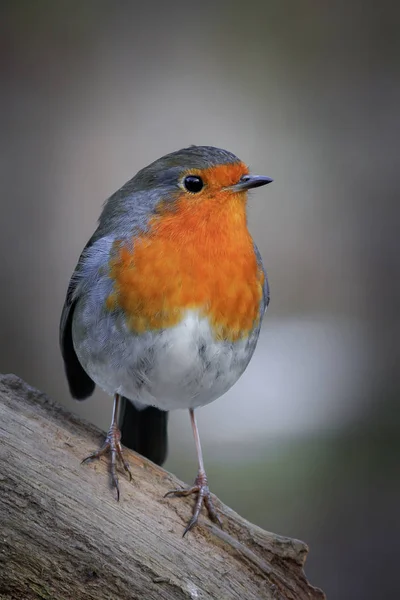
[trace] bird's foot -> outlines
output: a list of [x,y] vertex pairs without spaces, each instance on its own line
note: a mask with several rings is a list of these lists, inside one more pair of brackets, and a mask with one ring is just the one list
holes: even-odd
[[204,504],[211,520],[216,523],[222,528],[222,522],[213,504],[211,497],[205,472],[199,471],[193,486],[186,489],[177,489],[169,491],[164,497],[174,496],[179,497],[188,496],[195,493],[197,496],[192,515],[184,531],[183,536],[193,528],[197,523],[202,506]]
[[130,481],[132,478],[129,463],[124,459],[122,447],[120,440],[121,438],[121,433],[116,424],[112,424],[109,430],[104,443],[100,449],[94,452],[84,459],[82,460],[82,464],[94,459],[98,459],[109,451],[111,455],[111,462],[110,469],[112,484],[116,490],[117,498],[118,502],[120,497],[118,478],[116,471],[117,458],[119,459],[129,476]]

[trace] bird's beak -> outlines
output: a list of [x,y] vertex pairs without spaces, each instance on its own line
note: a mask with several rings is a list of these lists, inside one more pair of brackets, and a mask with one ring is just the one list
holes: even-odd
[[270,183],[274,180],[270,177],[255,175],[244,175],[239,181],[238,183],[231,186],[227,188],[233,192],[241,192],[246,191],[250,189],[262,186]]

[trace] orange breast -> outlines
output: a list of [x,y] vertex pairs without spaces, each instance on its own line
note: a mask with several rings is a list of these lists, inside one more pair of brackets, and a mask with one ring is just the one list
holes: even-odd
[[110,264],[110,275],[114,282],[114,292],[106,299],[109,311],[119,307],[125,312],[129,326],[133,332],[137,333],[171,327],[179,323],[188,309],[198,310],[200,314],[208,317],[216,339],[234,341],[247,337],[259,319],[259,311],[264,276],[257,263],[252,240],[247,229],[245,199],[244,195],[222,192],[218,199],[211,193],[197,201],[194,196],[189,198],[184,194],[176,203],[173,211],[166,210],[151,220],[149,231],[139,237],[135,237],[129,245],[117,243]]

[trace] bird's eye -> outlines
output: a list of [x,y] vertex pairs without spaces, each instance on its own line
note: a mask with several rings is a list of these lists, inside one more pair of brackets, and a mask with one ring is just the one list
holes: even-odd
[[197,193],[201,191],[204,185],[203,181],[199,176],[193,175],[190,175],[186,176],[183,182],[184,186],[186,190],[192,193]]

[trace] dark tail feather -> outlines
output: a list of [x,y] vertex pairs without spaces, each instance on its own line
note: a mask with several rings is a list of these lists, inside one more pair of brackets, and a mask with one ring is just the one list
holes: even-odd
[[121,440],[123,445],[139,453],[159,465],[163,464],[167,455],[167,430],[168,412],[163,411],[154,407],[148,407],[142,410],[138,410],[127,398],[121,396],[119,415],[118,421],[122,436]]

